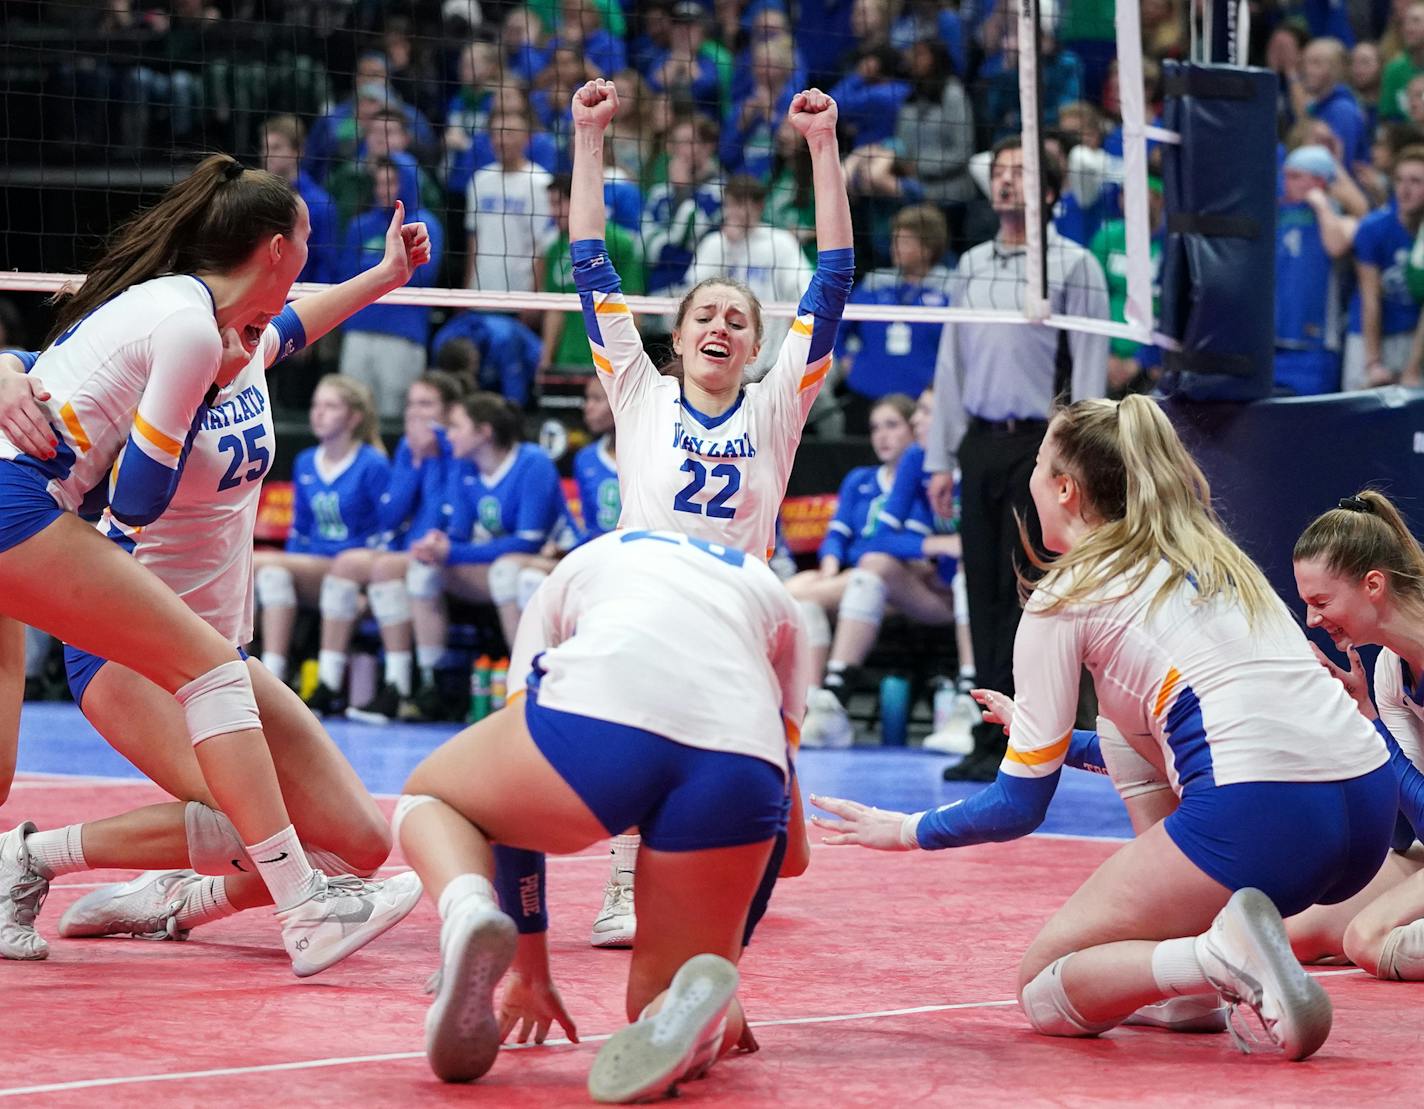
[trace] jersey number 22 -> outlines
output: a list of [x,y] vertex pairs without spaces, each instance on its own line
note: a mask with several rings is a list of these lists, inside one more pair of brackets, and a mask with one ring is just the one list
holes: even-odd
[[[711,468],[711,478],[723,480],[723,486],[706,502],[705,513],[709,518],[731,519],[735,517],[736,509],[726,503],[740,488],[741,476],[737,466],[730,463],[722,463]],[[689,482],[675,497],[674,506],[675,511],[697,514],[704,513],[703,506],[692,499],[703,489],[708,480],[708,472],[703,463],[695,459],[687,458],[680,469],[691,475]]]

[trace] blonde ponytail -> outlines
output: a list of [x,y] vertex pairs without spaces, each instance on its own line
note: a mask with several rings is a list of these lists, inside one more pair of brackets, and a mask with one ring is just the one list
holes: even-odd
[[1048,573],[1035,587],[1035,604],[1042,612],[1069,604],[1120,599],[1136,591],[1163,560],[1170,573],[1153,602],[1154,607],[1184,583],[1190,583],[1203,601],[1222,596],[1235,598],[1252,622],[1283,608],[1260,569],[1225,533],[1211,505],[1209,482],[1158,405],[1146,397],[1134,394],[1119,402],[1097,399],[1077,402],[1056,414],[1049,432],[1062,471],[1073,475],[1083,493],[1086,508],[1102,521],[1062,556],[1045,560],[1029,552],[1031,562]]

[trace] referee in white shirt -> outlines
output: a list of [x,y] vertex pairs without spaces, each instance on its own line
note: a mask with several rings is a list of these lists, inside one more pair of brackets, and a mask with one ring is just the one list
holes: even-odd
[[[1066,392],[1072,400],[1105,395],[1108,338],[1036,324],[950,323],[944,326],[935,370],[935,415],[925,453],[935,511],[946,518],[953,515],[953,471],[960,468],[960,528],[977,681],[983,687],[1013,694],[1013,647],[1020,611],[1015,567],[1024,565],[1015,513],[1024,518],[1036,543],[1040,532],[1027,486],[1055,397]],[[989,193],[1000,224],[997,236],[962,255],[950,286],[954,307],[1023,310],[1026,284],[1026,248],[1021,139],[1011,136],[994,145]],[[1106,281],[1100,265],[1089,252],[1046,226],[1048,295],[1053,313],[1109,319]],[[944,775],[950,780],[993,780],[1004,751],[1006,739],[999,725],[976,724],[974,752]],[[1042,159],[1043,212],[1051,212],[1061,189],[1062,169],[1053,159]]]

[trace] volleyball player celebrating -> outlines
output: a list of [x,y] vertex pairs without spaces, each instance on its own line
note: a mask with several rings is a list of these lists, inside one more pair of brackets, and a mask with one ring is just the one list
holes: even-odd
[[[25,845],[35,869],[46,882],[59,874],[98,868],[158,868],[128,883],[100,888],[69,907],[60,923],[63,936],[92,936],[119,932],[174,936],[239,910],[271,902],[225,815],[214,810],[173,698],[134,671],[69,647],[65,657],[75,701],[104,737],[168,792],[189,802],[157,805],[115,818],[27,835]],[[429,254],[420,225],[402,226],[399,205],[387,230],[385,256],[377,268],[287,307],[265,331],[260,348],[231,384],[219,392],[191,439],[185,466],[171,503],[155,523],[132,531],[108,515],[99,528],[126,547],[236,646],[251,639],[255,523],[261,484],[274,448],[267,372],[277,360],[318,339],[349,316],[405,282]],[[261,664],[247,663],[279,779],[307,856],[328,875],[372,875],[391,847],[386,821],[348,763],[295,694]],[[412,907],[420,895],[419,883],[402,875],[391,884]],[[351,890],[360,884],[344,879],[337,884]],[[190,863],[208,878],[183,870]]]
[[[751,289],[723,277],[701,281],[679,302],[672,343],[682,362],[681,377],[660,374],[645,353],[604,242],[603,134],[619,108],[615,84],[602,78],[587,82],[573,95],[573,167],[569,223],[573,269],[598,377],[609,394],[617,430],[622,527],[673,529],[767,559],[774,548],[776,520],[807,415],[830,367],[836,331],[853,279],[852,223],[836,138],[837,107],[833,99],[814,87],[793,96],[787,120],[807,141],[812,158],[819,263],[774,366],[759,383],[745,384],[745,370],[756,360],[762,337],[761,307]],[[633,926],[630,888],[636,845],[626,839],[615,845],[613,874],[592,942],[601,946],[600,927],[609,924],[609,904],[625,918],[609,930],[631,937]]]
[[[35,370],[52,395],[46,405],[57,440],[53,458],[39,458],[0,438],[0,613],[48,632],[77,648],[128,667],[178,699],[202,775],[217,808],[229,816],[254,866],[275,900],[285,945],[298,974],[315,973],[375,938],[409,911],[409,890],[332,884],[308,863],[288,814],[261,726],[250,672],[230,641],[195,613],[150,570],[78,517],[77,509],[107,477],[110,519],[126,528],[144,527],[158,519],[174,496],[192,438],[213,414],[210,393],[230,386],[262,346],[265,326],[281,312],[292,283],[305,262],[309,220],[305,205],[283,180],[215,154],[120,231],[81,288],[59,305],[53,342],[40,356]],[[0,928],[23,935],[37,908],[36,872],[24,838],[32,826],[24,824],[0,837],[0,859],[12,886]],[[43,943],[34,935],[29,957],[44,957]]]
[[[1370,885],[1345,904],[1315,907],[1287,922],[1297,954],[1307,959],[1341,954],[1379,978],[1424,981],[1424,851],[1415,842],[1424,829],[1424,680],[1424,552],[1392,502],[1378,491],[1364,490],[1311,522],[1294,547],[1295,576],[1311,627],[1321,627],[1348,655],[1351,665],[1347,672],[1320,657],[1387,741],[1399,787],[1399,806],[1414,835],[1403,836]],[[1373,701],[1356,646],[1373,643],[1382,646],[1373,671]]]
[[1093,673],[1102,709],[1139,751],[1164,765],[1180,801],[1175,811],[1122,847],[1086,881],[1034,939],[1019,969],[1019,998],[1031,1026],[1045,1035],[1087,1036],[1111,1029],[1142,1007],[1169,997],[1212,994],[1256,1012],[1271,1040],[1293,1059],[1305,1058],[1324,1042],[1332,1022],[1328,996],[1292,957],[1281,916],[1350,898],[1374,876],[1389,846],[1397,790],[1383,744],[1341,688],[1315,664],[1309,645],[1257,567],[1221,530],[1210,507],[1208,484],[1160,409],[1146,397],[1079,401],[1053,417],[1029,484],[1048,550],[1059,552],[1029,600],[1015,643],[1016,694],[1007,754],[993,786],[969,799],[918,814],[889,813],[833,798],[812,800],[841,819],[815,818],[833,843],[855,843],[886,850],[950,847],[1023,836],[1042,820],[1070,743],[1081,666]]
[[[549,974],[541,875],[522,881],[500,863],[497,879],[490,845],[572,854],[630,825],[642,828],[643,922],[629,968],[627,1011],[631,1022],[600,1051],[588,1084],[597,1101],[644,1100],[706,1070],[742,1033],[742,1016],[734,998],[745,922],[785,815],[789,768],[787,729],[801,715],[805,686],[805,642],[796,605],[769,567],[743,552],[671,532],[621,531],[595,538],[562,560],[532,599],[518,630],[511,666],[511,704],[450,740],[413,771],[396,811],[397,836],[442,914],[441,967],[426,1024],[427,1056],[436,1075],[448,1081],[469,1081],[487,1072],[514,1017],[539,1024],[538,1041],[555,1019],[577,1038]],[[513,960],[513,991],[495,1017],[491,992]],[[520,922],[500,912],[493,882]]]

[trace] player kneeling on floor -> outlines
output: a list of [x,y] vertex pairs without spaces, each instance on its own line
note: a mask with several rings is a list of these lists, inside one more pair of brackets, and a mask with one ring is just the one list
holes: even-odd
[[[628,1026],[603,1046],[588,1083],[595,1100],[624,1102],[652,1097],[701,1074],[743,1035],[744,1021],[735,994],[746,923],[794,789],[787,733],[803,713],[806,655],[797,607],[769,567],[739,551],[666,531],[611,532],[570,554],[545,581],[523,614],[513,652],[508,706],[448,741],[413,772],[397,810],[397,834],[407,857],[438,904],[442,919],[441,968],[426,1025],[427,1053],[434,1073],[449,1082],[475,1079],[490,1069],[503,1036],[518,1022],[540,1042],[555,1019],[576,1038],[548,968],[540,852],[572,853],[636,826],[644,837],[636,868],[643,893],[627,991]],[[512,962],[512,975],[496,1017],[492,991]]]

